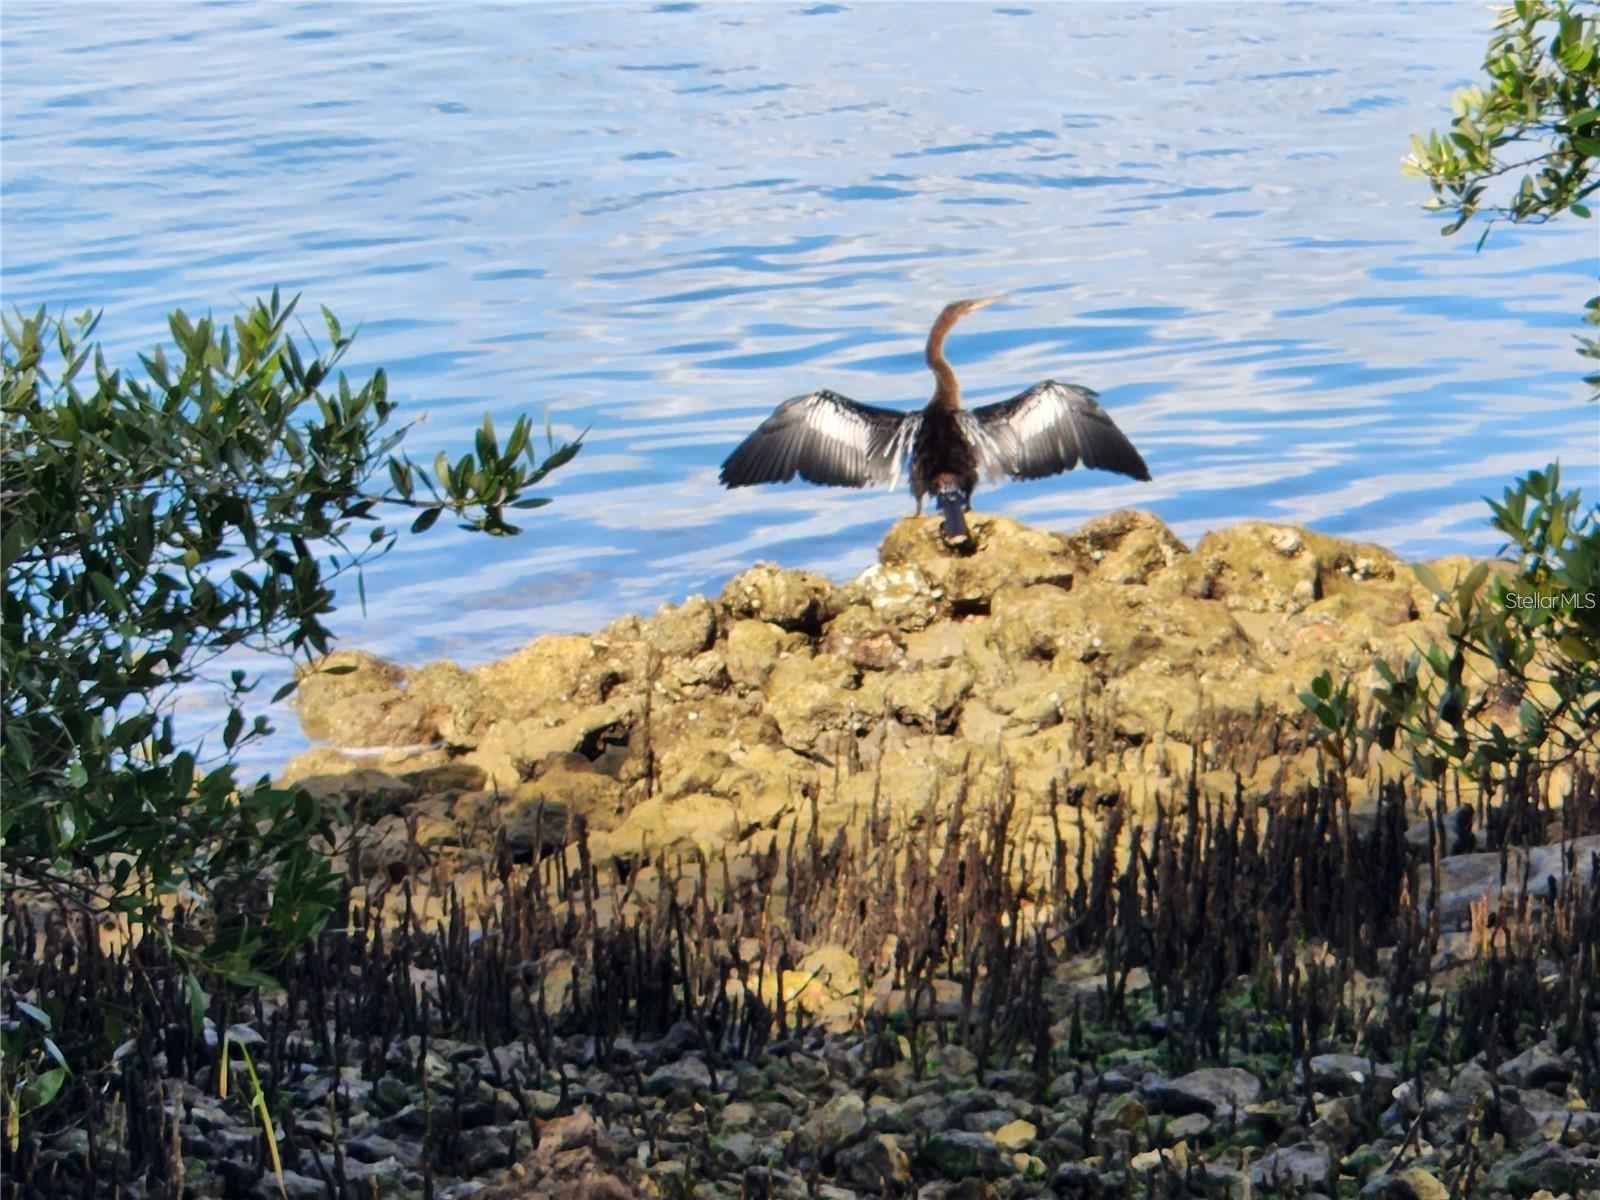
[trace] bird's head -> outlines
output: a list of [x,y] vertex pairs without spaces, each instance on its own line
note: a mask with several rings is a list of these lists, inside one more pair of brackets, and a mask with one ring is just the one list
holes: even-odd
[[940,317],[940,323],[952,323],[969,313],[988,306],[1005,298],[1004,294],[981,298],[958,300],[946,306]]

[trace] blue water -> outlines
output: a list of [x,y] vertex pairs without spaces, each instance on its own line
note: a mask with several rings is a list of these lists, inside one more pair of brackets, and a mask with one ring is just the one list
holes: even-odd
[[[1494,232],[1482,253],[1419,210],[1427,188],[1398,170],[1410,134],[1448,122],[1450,91],[1477,78],[1489,10],[1465,5],[716,5],[26,4],[5,0],[0,264],[6,305],[105,309],[100,333],[117,361],[162,338],[169,308],[227,313],[276,284],[362,327],[348,369],[387,368],[404,413],[428,416],[407,444],[419,462],[465,443],[484,411],[504,430],[521,411],[588,440],[520,539],[495,541],[437,526],[369,571],[365,617],[349,588],[334,627],[343,639],[402,661],[485,661],[550,630],[586,629],[720,584],[757,557],[848,578],[871,562],[885,528],[912,507],[905,492],[719,488],[719,461],[779,400],[824,385],[866,402],[915,405],[930,391],[920,352],[928,322],[948,299],[1007,291],[1012,300],[968,318],[949,345],[971,400],[1001,399],[1046,376],[1093,385],[1156,473],[1150,485],[1090,472],[980,492],[978,508],[1064,529],[1113,506],[1150,508],[1187,538],[1241,519],[1289,520],[1420,555],[1494,550],[1480,496],[1559,455],[1573,479],[1592,484],[1600,467],[1598,410],[1582,401],[1573,338],[1597,271],[1593,222]],[[299,745],[287,734],[255,752],[272,763]],[[194,693],[189,721],[209,721],[214,699]]]

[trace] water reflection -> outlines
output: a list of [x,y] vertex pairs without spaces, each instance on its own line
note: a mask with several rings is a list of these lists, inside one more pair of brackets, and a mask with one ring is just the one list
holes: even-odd
[[107,349],[124,360],[162,336],[169,307],[226,312],[277,283],[361,326],[349,373],[385,367],[405,412],[429,414],[408,443],[419,460],[468,436],[485,410],[504,428],[522,411],[590,441],[519,542],[479,539],[442,527],[368,572],[369,613],[345,610],[335,625],[347,640],[412,663],[440,654],[481,662],[547,630],[583,628],[720,583],[757,556],[844,576],[869,564],[886,525],[911,509],[907,493],[719,489],[716,464],[778,401],[822,385],[871,403],[917,405],[929,394],[920,348],[932,315],[950,298],[1007,291],[1012,300],[956,334],[949,350],[974,401],[1003,398],[1044,377],[1093,385],[1157,474],[1149,486],[1089,474],[983,491],[980,507],[1062,527],[1121,504],[1151,508],[1188,538],[1233,519],[1274,518],[1381,540],[1408,554],[1493,550],[1479,496],[1559,454],[1575,479],[1596,477],[1596,411],[1579,400],[1571,338],[1593,279],[1592,232],[1575,225],[1497,232],[1481,255],[1418,212],[1422,191],[1397,171],[1407,134],[1447,120],[1449,90],[1475,75],[1488,21],[1477,9],[1389,6],[939,6],[906,5],[421,7],[287,5],[142,7],[137,28],[113,29],[56,5],[7,4],[5,122],[0,134],[6,299],[23,307],[104,308]]

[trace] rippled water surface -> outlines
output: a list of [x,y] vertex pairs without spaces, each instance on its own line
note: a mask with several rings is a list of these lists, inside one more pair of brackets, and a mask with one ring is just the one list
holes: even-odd
[[1063,528],[1114,506],[1150,508],[1187,537],[1243,518],[1280,519],[1383,542],[1409,555],[1494,550],[1480,496],[1556,456],[1590,484],[1600,463],[1595,410],[1581,401],[1572,339],[1596,270],[1593,223],[1495,232],[1481,254],[1418,210],[1427,189],[1398,171],[1408,133],[1446,123],[1450,91],[1475,79],[1490,17],[1479,5],[768,5],[758,6],[28,5],[7,0],[4,15],[3,274],[6,305],[105,309],[101,335],[123,362],[161,337],[170,307],[227,312],[277,284],[362,326],[349,369],[387,368],[404,412],[429,414],[407,445],[419,460],[462,443],[487,410],[504,429],[522,411],[588,438],[521,539],[496,541],[436,527],[368,572],[366,617],[349,597],[334,626],[347,641],[404,661],[492,658],[547,630],[583,628],[706,590],[758,557],[847,577],[870,563],[885,527],[912,507],[907,494],[786,487],[723,492],[715,478],[722,457],[781,399],[824,385],[866,402],[918,405],[931,390],[920,352],[929,321],[948,299],[1007,290],[1011,301],[968,318],[949,345],[970,399],[985,403],[1049,376],[1093,385],[1156,473],[1149,485],[1092,472],[981,491],[977,507]]

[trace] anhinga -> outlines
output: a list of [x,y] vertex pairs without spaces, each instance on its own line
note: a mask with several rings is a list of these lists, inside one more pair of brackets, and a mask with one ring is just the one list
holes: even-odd
[[824,389],[787,400],[725,460],[719,478],[728,488],[792,480],[796,475],[815,484],[857,487],[896,480],[908,450],[910,483],[920,517],[925,496],[933,494],[943,514],[946,540],[954,547],[971,548],[965,516],[981,473],[990,483],[999,478],[1038,479],[1083,465],[1149,481],[1150,475],[1143,459],[1086,387],[1046,380],[1008,400],[967,410],[961,407],[960,385],[942,350],[945,338],[959,318],[1002,297],[952,302],[940,313],[927,339],[926,360],[936,379],[933,397],[921,412],[898,412],[859,403]]

